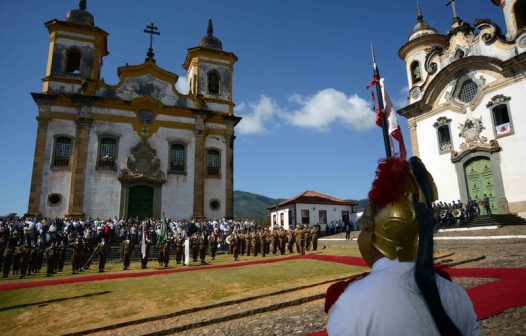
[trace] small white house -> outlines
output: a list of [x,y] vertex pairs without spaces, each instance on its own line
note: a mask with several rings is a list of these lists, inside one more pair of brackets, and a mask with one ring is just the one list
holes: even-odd
[[322,232],[326,231],[327,225],[332,222],[346,224],[344,223],[356,222],[356,214],[353,208],[358,202],[350,200],[343,200],[313,191],[305,191],[305,192],[277,204],[266,207],[270,212],[270,224],[271,228],[279,226],[285,229],[293,229],[298,225],[302,225],[311,226],[319,224]]

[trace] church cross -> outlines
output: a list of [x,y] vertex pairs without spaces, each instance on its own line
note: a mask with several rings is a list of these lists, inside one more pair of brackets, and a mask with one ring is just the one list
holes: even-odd
[[454,19],[458,17],[456,7],[456,0],[451,0],[447,2],[446,5],[447,6],[451,5],[453,13],[453,19]]
[[160,32],[158,32],[158,27],[154,26],[154,24],[152,23],[145,28],[148,28],[144,30],[144,33],[150,34],[150,45],[147,54],[148,59],[155,61],[153,58],[154,57],[153,46],[153,35],[160,35]]

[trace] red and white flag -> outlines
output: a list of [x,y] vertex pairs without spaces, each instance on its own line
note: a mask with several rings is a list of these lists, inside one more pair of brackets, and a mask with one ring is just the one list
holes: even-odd
[[[385,89],[384,84],[384,79],[382,78],[379,82],[381,88],[384,105],[384,112],[387,120],[388,134],[393,138],[398,141],[399,145],[399,155],[402,160],[406,160],[407,153],[403,139],[402,133],[397,119],[397,114],[393,107],[391,100]],[[391,139],[391,143],[392,153],[397,152],[394,148],[392,140]]]

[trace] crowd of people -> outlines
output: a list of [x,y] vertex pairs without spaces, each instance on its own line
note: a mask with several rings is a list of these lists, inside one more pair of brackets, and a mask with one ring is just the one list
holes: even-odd
[[156,249],[160,266],[169,267],[171,250],[175,252],[175,263],[188,265],[191,261],[206,264],[207,255],[214,260],[219,247],[227,245],[228,251],[237,262],[240,255],[259,255],[292,253],[296,251],[302,254],[311,249],[316,250],[319,231],[318,226],[309,227],[299,226],[292,231],[277,227],[272,229],[259,227],[254,221],[216,220],[190,220],[156,219],[152,218],[141,220],[136,218],[99,220],[90,218],[86,219],[64,218],[28,218],[12,216],[0,219],[0,269],[4,278],[8,277],[10,273],[21,278],[40,272],[45,264],[46,277],[63,271],[67,257],[71,259],[72,275],[88,269],[94,259],[98,260],[99,273],[104,271],[111,245],[119,247],[124,271],[129,268],[133,250],[139,250],[141,258],[141,267],[146,268],[152,256],[152,249]]
[[451,203],[442,202],[442,201],[433,203],[432,210],[435,225],[442,227],[447,227],[455,225],[465,225],[471,221],[475,217],[479,216],[481,213],[479,203],[475,200],[470,200],[464,205],[460,200],[456,201],[454,199]]

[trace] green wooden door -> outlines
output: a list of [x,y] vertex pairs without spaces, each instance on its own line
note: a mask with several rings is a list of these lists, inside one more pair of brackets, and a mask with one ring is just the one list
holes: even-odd
[[[483,157],[479,157],[472,160],[465,165],[465,172],[469,197],[480,202],[484,198],[484,194],[489,195],[492,213],[498,213],[497,201],[496,196],[493,174],[491,167],[491,163],[489,159]],[[486,214],[483,204],[479,202],[481,210],[481,214]]]
[[153,213],[153,188],[146,186],[134,186],[129,188],[128,209],[128,217],[140,217],[138,218],[152,217]]

